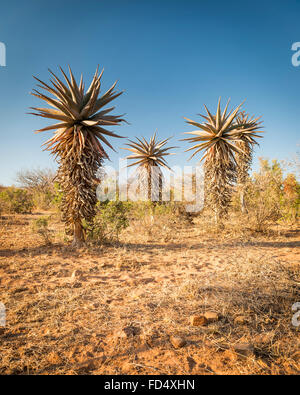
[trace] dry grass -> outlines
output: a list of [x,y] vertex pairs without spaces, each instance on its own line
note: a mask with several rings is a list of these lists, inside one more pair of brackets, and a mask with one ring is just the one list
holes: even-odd
[[[118,244],[106,246],[92,246],[79,250],[71,250],[64,239],[62,226],[55,214],[50,217],[51,245],[46,245],[41,235],[32,231],[32,223],[39,215],[3,216],[1,221],[0,276],[1,301],[7,308],[7,327],[0,330],[1,355],[0,360],[0,374],[37,374],[293,374],[300,373],[299,330],[291,325],[292,304],[300,301],[299,282],[299,262],[300,230],[298,225],[291,229],[276,227],[268,234],[239,233],[234,227],[221,233],[204,226],[203,219],[182,223],[162,217],[154,225],[152,220],[135,221],[124,231]],[[219,314],[219,320],[204,327],[191,327],[189,317],[206,311],[213,311]],[[244,358],[232,350],[237,343],[251,343],[254,347],[254,353]],[[170,342],[170,336],[175,334],[185,338],[186,346],[176,350]]]

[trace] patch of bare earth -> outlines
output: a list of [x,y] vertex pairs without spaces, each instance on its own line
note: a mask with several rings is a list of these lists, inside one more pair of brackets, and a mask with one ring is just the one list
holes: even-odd
[[[299,330],[292,325],[292,304],[300,302],[299,281],[299,267],[300,228],[284,229],[270,236],[245,237],[207,236],[198,223],[174,226],[168,236],[139,234],[133,226],[122,235],[120,243],[115,245],[72,250],[63,240],[61,223],[52,222],[53,245],[44,245],[43,239],[31,231],[30,222],[38,216],[2,216],[0,243],[0,301],[6,305],[6,328],[0,328],[0,374],[259,374],[296,374],[300,372]],[[191,316],[201,316],[208,312],[217,314],[217,318],[200,326],[192,326]]]

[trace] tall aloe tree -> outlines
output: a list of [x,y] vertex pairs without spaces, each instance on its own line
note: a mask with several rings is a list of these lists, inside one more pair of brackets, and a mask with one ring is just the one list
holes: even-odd
[[55,97],[51,98],[36,90],[31,93],[54,108],[44,108],[30,107],[36,111],[33,115],[60,121],[37,131],[38,132],[55,130],[53,136],[42,145],[55,156],[59,164],[57,179],[63,191],[62,210],[62,217],[66,225],[66,229],[69,234],[73,234],[73,246],[80,246],[84,241],[83,220],[90,222],[95,215],[96,195],[96,188],[99,181],[96,176],[97,172],[103,165],[103,160],[109,158],[102,143],[113,149],[106,136],[121,137],[106,129],[107,126],[115,126],[124,121],[121,116],[109,114],[116,107],[103,108],[109,103],[123,93],[114,91],[116,83],[105,93],[99,97],[103,71],[99,74],[98,67],[88,89],[86,91],[82,76],[78,85],[73,74],[69,66],[69,78],[60,67],[64,78],[64,82],[51,71],[51,86],[34,77],[39,82],[38,86]]
[[240,194],[240,200],[242,213],[246,211],[245,197],[245,193],[246,183],[249,175],[249,171],[251,167],[253,155],[254,146],[258,144],[255,138],[263,138],[256,133],[261,133],[263,132],[258,130],[263,122],[258,122],[260,117],[256,118],[252,117],[244,111],[238,113],[236,118],[236,122],[242,129],[246,129],[249,131],[244,131],[240,136],[240,141],[237,141],[237,147],[241,149],[242,152],[236,154],[237,170],[237,182]]
[[139,187],[143,192],[147,191],[147,200],[155,200],[162,201],[162,172],[160,167],[163,167],[169,170],[170,169],[166,162],[165,157],[166,156],[174,154],[167,151],[177,147],[165,147],[170,138],[165,139],[161,141],[157,140],[156,134],[155,132],[148,142],[144,137],[140,139],[136,137],[136,141],[129,140],[129,143],[125,144],[130,148],[121,148],[123,149],[131,151],[133,154],[126,157],[126,159],[132,159],[136,161],[128,166],[129,167],[138,165],[138,171]]
[[241,135],[247,134],[250,138],[255,135],[255,131],[246,124],[240,124],[235,121],[242,104],[229,112],[228,111],[229,100],[227,103],[225,109],[221,111],[220,99],[219,99],[215,116],[204,105],[207,115],[200,115],[205,121],[201,123],[185,118],[187,123],[199,129],[195,131],[184,133],[195,135],[192,137],[184,139],[195,145],[185,151],[195,150],[190,159],[203,150],[204,154],[200,161],[204,160],[205,179],[205,194],[206,204],[212,208],[215,214],[216,223],[219,223],[226,214],[231,200],[232,188],[236,181],[237,177],[237,165],[235,155],[243,153],[242,149],[238,147],[237,143],[241,141]]

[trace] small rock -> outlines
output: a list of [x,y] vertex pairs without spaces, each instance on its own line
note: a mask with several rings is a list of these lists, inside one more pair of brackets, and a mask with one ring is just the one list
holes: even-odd
[[57,365],[55,364],[59,364],[61,363],[61,359],[59,355],[57,353],[53,352],[50,352],[52,353],[48,354],[47,358],[48,362],[50,362],[52,364]]
[[185,339],[181,338],[183,337],[175,336],[171,336],[170,339],[171,344],[176,348],[182,348],[186,343]]
[[24,287],[19,287],[21,288],[17,288],[12,291],[13,294],[20,293],[24,292],[28,290],[28,288]]
[[128,327],[124,327],[122,330],[125,334],[127,338],[139,335],[141,333],[141,329],[138,327],[130,326],[126,326]]
[[121,330],[117,330],[114,332],[114,336],[117,338],[122,339],[126,339],[127,337],[126,333]]
[[275,333],[273,332],[266,332],[261,334],[260,334],[254,337],[254,341],[259,345],[268,344],[266,343],[271,343],[275,335]]
[[79,365],[79,367],[78,371],[81,372],[88,372],[95,369],[96,368],[95,363],[96,362],[92,360],[88,360],[84,362]]
[[218,321],[219,317],[217,313],[209,311],[205,313],[204,316],[206,318],[208,323],[213,322],[214,322]]
[[190,373],[191,372],[197,364],[195,360],[191,357],[187,356],[187,360]]
[[225,359],[230,361],[232,362],[236,362],[238,358],[238,357],[237,353],[232,350],[228,349],[224,351],[224,357]]
[[82,271],[81,271],[77,269],[75,270],[74,270],[71,276],[71,280],[74,281],[82,276]]
[[235,324],[242,325],[246,323],[247,323],[247,319],[246,317],[241,315],[242,316],[237,316],[234,320]]
[[252,344],[248,343],[241,343],[234,345],[234,349],[237,354],[242,355],[247,357],[248,356],[252,356],[254,352],[254,348]]
[[202,315],[201,316],[199,315],[195,315],[190,318],[190,322],[192,326],[203,326],[207,324],[207,322],[208,322],[206,317]]
[[72,287],[75,288],[81,288],[82,287],[82,283],[77,281],[75,282],[74,283]]

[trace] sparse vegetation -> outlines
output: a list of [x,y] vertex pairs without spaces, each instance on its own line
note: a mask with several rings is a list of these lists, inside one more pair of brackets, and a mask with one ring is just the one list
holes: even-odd
[[18,172],[16,178],[17,183],[31,195],[33,203],[35,207],[41,209],[46,210],[53,205],[55,197],[55,189],[54,184],[55,176],[55,172],[49,169],[41,169],[40,168],[36,169],[23,171]]
[[8,187],[10,188],[6,188],[0,192],[0,213],[14,213],[18,214],[31,213],[34,206],[33,202],[32,197],[26,190],[18,188],[12,187]]
[[41,235],[44,240],[46,244],[51,244],[51,232],[48,227],[49,222],[49,218],[45,217],[41,217],[33,221],[32,228],[33,232],[35,232],[40,235]]
[[94,218],[93,223],[86,226],[87,235],[88,239],[102,243],[109,242],[118,241],[120,233],[124,229],[129,226],[128,217],[128,212],[129,204],[119,201],[107,201],[105,202],[99,202],[97,205],[97,212]]

